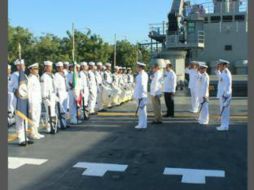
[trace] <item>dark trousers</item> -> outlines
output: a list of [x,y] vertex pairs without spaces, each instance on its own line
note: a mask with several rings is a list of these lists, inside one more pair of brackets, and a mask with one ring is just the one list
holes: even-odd
[[169,93],[165,92],[164,95],[166,105],[167,109],[167,115],[170,116],[174,116],[174,97],[172,93]]

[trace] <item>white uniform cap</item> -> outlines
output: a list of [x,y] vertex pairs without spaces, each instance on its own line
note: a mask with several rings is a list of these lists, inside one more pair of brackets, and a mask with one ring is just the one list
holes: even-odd
[[217,62],[217,66],[219,64],[225,64],[229,65],[231,63],[228,61],[223,59],[219,59]]
[[209,68],[208,67],[205,62],[199,62],[199,67],[205,68]]
[[197,61],[191,61],[191,64],[194,64],[199,65],[199,62]]
[[95,63],[93,62],[89,62],[90,67],[91,66],[95,66]]
[[8,65],[8,69],[11,69],[11,65]]
[[166,66],[167,65],[172,65],[171,61],[167,59],[165,61]]
[[69,65],[69,62],[65,62],[62,64],[66,65]]
[[78,64],[76,64],[76,67],[80,68],[80,65]]
[[87,62],[81,62],[81,66],[87,66]]
[[50,61],[44,61],[44,65],[47,66],[52,66],[54,64]]
[[117,70],[121,68],[119,66],[115,66],[114,70],[115,69],[117,69]]
[[106,66],[111,67],[111,64],[110,63],[106,63]]
[[145,63],[137,62],[137,65],[142,66],[144,66],[145,68],[146,64]]
[[18,58],[14,63],[14,65],[18,65],[25,64],[24,59],[19,60]]
[[55,65],[58,67],[62,67],[63,65],[63,63],[61,62],[57,62]]
[[102,66],[103,65],[102,62],[98,62],[97,65],[98,66]]
[[39,64],[37,63],[35,63],[33,64],[29,66],[28,65],[28,69],[34,68],[38,68],[39,66]]

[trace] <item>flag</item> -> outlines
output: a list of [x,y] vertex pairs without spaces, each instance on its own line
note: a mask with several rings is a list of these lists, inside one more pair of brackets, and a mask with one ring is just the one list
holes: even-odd
[[27,82],[28,82],[25,74],[24,71],[20,71],[19,74],[19,82],[17,91],[16,95],[17,95],[16,115],[22,119],[26,121],[31,125],[33,126],[34,124],[32,120],[30,119],[29,118],[29,110],[28,97],[28,93]]

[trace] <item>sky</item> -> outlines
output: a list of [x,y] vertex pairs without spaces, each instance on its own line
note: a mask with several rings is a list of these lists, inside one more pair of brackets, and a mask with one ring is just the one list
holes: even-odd
[[12,26],[21,26],[29,29],[36,36],[40,36],[49,33],[62,37],[66,36],[66,31],[71,29],[73,21],[77,29],[81,31],[87,32],[88,28],[90,28],[94,34],[95,33],[101,36],[106,42],[113,43],[115,33],[118,40],[127,39],[133,43],[140,42],[144,42],[150,38],[148,38],[149,28],[149,24],[158,23],[162,23],[163,21],[167,21],[167,15],[170,11],[172,0],[9,0],[9,21]]
[[[21,26],[29,29],[36,37],[50,33],[62,37],[66,36],[66,31],[71,30],[73,21],[75,25],[75,28],[86,33],[89,28],[92,32],[101,36],[106,42],[113,43],[114,41],[114,35],[116,34],[118,40],[126,39],[134,43],[138,42],[142,43],[148,40],[149,24],[160,23],[167,20],[167,16],[170,11],[172,2],[174,0],[9,0],[8,3],[9,21],[12,26]],[[190,0],[192,4],[199,3],[204,3],[208,6],[207,2],[211,3],[213,0]]]

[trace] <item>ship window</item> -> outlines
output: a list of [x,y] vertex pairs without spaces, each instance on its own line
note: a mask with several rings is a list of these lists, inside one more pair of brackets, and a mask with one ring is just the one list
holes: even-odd
[[226,22],[232,22],[233,18],[233,16],[223,16],[223,21]]
[[225,45],[225,51],[232,51],[232,45]]
[[191,22],[189,23],[188,24],[188,32],[191,33],[195,31],[195,24]]
[[220,22],[221,21],[221,17],[219,16],[211,16],[211,22]]
[[235,18],[236,21],[244,21],[245,19],[245,15],[236,15]]
[[204,17],[206,18],[204,19],[205,23],[208,23],[208,17]]

